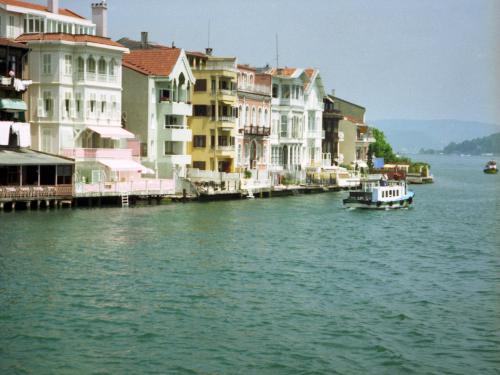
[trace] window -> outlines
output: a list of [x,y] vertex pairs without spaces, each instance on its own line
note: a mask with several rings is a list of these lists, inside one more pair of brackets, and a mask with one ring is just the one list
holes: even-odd
[[257,122],[256,110],[254,106],[252,109],[252,125],[256,126]]
[[208,115],[207,106],[205,105],[194,105],[193,108],[193,116],[206,116]]
[[160,89],[159,92],[159,100],[160,102],[165,101],[170,101],[171,99],[171,93],[170,89]]
[[76,112],[79,113],[80,113],[81,109],[81,95],[82,94],[78,93],[76,95],[75,106],[76,104]]
[[15,36],[15,28],[14,30],[15,24],[15,20],[14,16],[10,15],[8,19],[8,29],[7,31],[8,37],[14,38]]
[[165,141],[164,144],[164,155],[173,155],[174,153],[174,142],[170,141]]
[[96,63],[94,58],[93,57],[89,57],[87,61],[87,72],[90,73],[96,73]]
[[200,170],[205,170],[206,168],[206,162],[202,161],[193,161],[193,168],[196,168]]
[[43,74],[51,74],[51,55],[49,54],[44,54],[42,58],[43,63],[43,67],[42,68]]
[[96,110],[96,101],[95,94],[91,94],[91,95],[89,103],[89,109],[91,113],[94,113]]
[[290,97],[290,86],[288,85],[283,85],[282,88],[282,98],[287,99],[291,98]]
[[195,93],[196,92],[205,92],[207,89],[207,83],[206,79],[197,79],[194,88]]
[[193,138],[193,147],[205,148],[206,146],[206,136],[204,135],[194,135]]
[[98,65],[98,73],[101,75],[106,75],[107,69],[107,65],[105,59],[101,57],[99,60]]
[[279,96],[279,86],[277,84],[273,84],[272,87],[272,97],[274,98],[278,98]]
[[53,109],[53,101],[52,97],[51,92],[44,92],[43,95],[44,107],[44,111],[46,115],[51,114]]
[[69,117],[70,116],[71,104],[71,93],[67,93],[69,92],[65,93],[64,106],[63,105],[64,111],[64,115],[65,117]]
[[72,56],[70,55],[65,55],[65,75],[72,75],[73,70],[72,67]]
[[111,59],[110,63],[109,64],[109,75],[112,77],[114,77],[116,72],[115,69],[116,62],[115,59]]
[[286,115],[282,115],[281,118],[281,136],[283,137],[287,137],[288,124],[287,119],[288,121],[288,117]]
[[72,167],[70,166],[63,166],[59,165],[58,167],[57,165],[57,184],[60,185],[64,185],[64,184],[68,185],[72,183]]
[[103,98],[101,98],[101,113],[106,113],[107,107],[107,103],[105,97]]
[[179,125],[180,121],[179,121],[177,116],[173,115],[165,115],[165,127],[168,128],[174,125]]

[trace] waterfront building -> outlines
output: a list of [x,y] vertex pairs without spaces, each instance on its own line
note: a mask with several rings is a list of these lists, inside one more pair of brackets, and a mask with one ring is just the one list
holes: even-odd
[[192,141],[189,146],[189,150],[192,157],[192,167],[199,170],[231,173],[235,171],[236,165],[235,161],[236,157],[235,145],[236,127],[238,112],[237,80],[238,72],[235,57],[224,57],[212,56],[212,48],[207,48],[205,53],[197,52],[187,52],[187,56],[196,81],[192,97],[193,107],[193,114],[188,120],[189,126],[192,131]]
[[368,126],[365,122],[365,115],[366,109],[361,106],[332,95],[325,96],[324,102],[325,110],[323,114],[323,129],[325,133],[325,137],[323,141],[323,149],[325,157],[324,164],[333,165],[337,165],[356,166],[366,168],[367,166],[369,144],[375,141]]
[[47,7],[18,1],[3,0],[9,21],[14,16],[14,24],[20,27],[6,33],[29,47],[29,71],[33,81],[28,94],[28,105],[33,149],[75,158],[77,182],[86,183],[116,182],[140,179],[141,174],[151,172],[137,162],[139,148],[132,133],[122,128],[121,117],[121,86],[122,55],[128,52],[127,48],[107,38],[107,6],[105,2],[92,4],[93,22],[69,10],[58,7],[58,1],[50,0]]
[[267,180],[267,168],[270,160],[269,143],[269,139],[271,127],[271,99],[272,77],[270,74],[257,72],[257,70],[247,65],[238,65],[238,116],[236,138],[236,168],[240,171],[251,171],[253,180]]
[[141,160],[144,165],[154,170],[157,177],[163,178],[186,177],[186,168],[192,163],[191,157],[188,153],[188,144],[192,139],[192,133],[187,124],[187,118],[192,115],[191,97],[195,80],[184,50],[157,45],[153,47],[148,44],[138,44],[139,48],[126,55],[123,61],[123,105],[126,109],[123,114],[126,121],[127,129],[133,132],[139,140],[141,149]]
[[324,89],[318,70],[314,69],[286,68],[266,69],[272,76],[271,129],[270,141],[271,149],[271,169],[275,174],[284,175],[292,175],[295,180],[304,180],[307,169],[321,168],[322,156],[321,144],[322,136],[322,120]]
[[25,119],[26,103],[23,98],[30,83],[26,76],[27,72],[26,65],[28,49],[24,44],[18,43],[6,38],[0,38],[0,209],[4,209],[5,203],[15,207],[16,203],[21,202],[28,207],[35,201],[38,207],[42,201],[46,207],[53,201],[58,202],[72,198],[73,186],[72,181],[74,164],[73,160],[35,151],[30,149],[31,144],[30,125]]
[[[23,34],[54,33],[60,33],[90,35],[96,35],[98,30],[95,23],[66,8],[59,7],[59,0],[48,0],[47,5],[42,5],[16,0],[0,0],[0,37],[14,39]],[[102,34],[106,33],[107,24],[105,18],[105,10],[104,12],[105,2],[93,4],[93,14],[95,21],[99,21],[99,30]]]

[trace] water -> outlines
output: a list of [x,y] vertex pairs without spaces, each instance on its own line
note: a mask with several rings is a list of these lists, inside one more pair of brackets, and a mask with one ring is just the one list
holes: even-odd
[[500,220],[499,209],[500,177],[482,174],[485,158],[429,157],[437,181],[434,185],[416,186],[415,208],[409,210],[366,212],[343,210],[340,202],[345,193],[337,193],[270,199],[118,209],[86,209],[0,213],[0,374],[367,374],[498,374],[500,370]]

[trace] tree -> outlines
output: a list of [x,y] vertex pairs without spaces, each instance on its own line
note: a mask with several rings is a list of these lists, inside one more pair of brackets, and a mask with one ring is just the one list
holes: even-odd
[[387,141],[383,132],[375,128],[371,128],[374,137],[376,141],[369,146],[369,155],[374,155],[378,158],[384,158],[384,162],[394,162],[399,160],[394,153],[392,147]]

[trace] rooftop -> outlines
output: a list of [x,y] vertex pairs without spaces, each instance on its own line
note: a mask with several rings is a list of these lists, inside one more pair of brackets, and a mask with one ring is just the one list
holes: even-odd
[[182,49],[165,47],[157,47],[155,48],[134,50],[124,57],[123,62],[123,66],[143,74],[157,76],[169,76],[178,60]]
[[16,148],[0,147],[0,165],[73,165],[75,160],[67,158],[25,148]]
[[40,33],[36,34],[24,34],[20,36],[16,39],[16,42],[27,43],[25,42],[44,41],[65,41],[77,43],[93,43],[122,48],[127,48],[122,45],[114,41],[109,38],[99,36],[89,35],[84,35],[78,34],[76,35],[64,33]]
[[13,41],[13,40],[6,38],[0,38],[0,46],[11,47],[28,50],[29,49],[25,44]]
[[[0,0],[0,4],[20,7],[35,10],[42,11],[50,13],[48,7],[44,5],[36,4],[23,1],[15,0]],[[81,19],[86,19],[86,18],[68,9],[64,8],[59,8],[59,15]]]

